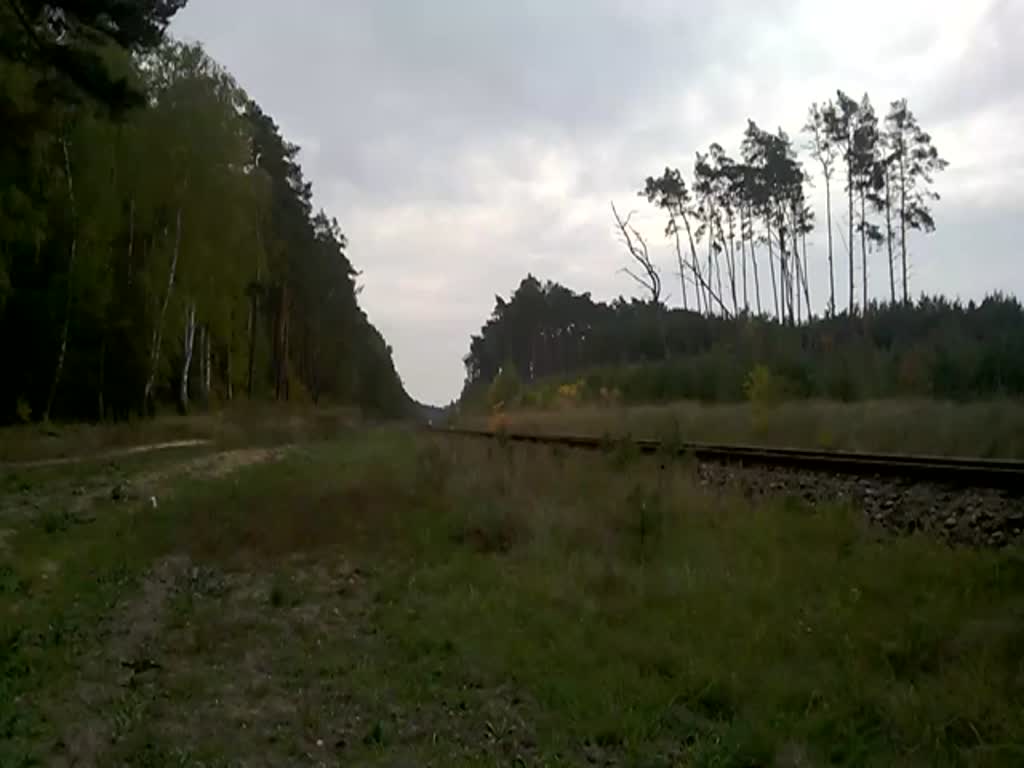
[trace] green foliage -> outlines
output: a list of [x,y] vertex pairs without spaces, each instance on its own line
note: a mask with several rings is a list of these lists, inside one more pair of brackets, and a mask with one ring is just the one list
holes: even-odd
[[16,416],[18,421],[22,423],[27,423],[31,421],[32,415],[32,411],[31,406],[27,400],[19,397],[16,403]]
[[[228,73],[198,46],[162,40],[162,30],[182,0],[149,0],[144,3],[93,3],[87,11],[67,8],[60,21],[69,50],[68,70],[49,68],[46,51],[22,55],[25,38],[3,38],[21,53],[0,46],[0,118],[11,135],[0,149],[0,338],[13,369],[0,383],[0,424],[48,415],[61,419],[129,418],[191,394],[205,403],[226,401],[238,395],[357,404],[381,414],[404,414],[411,405],[394,368],[390,349],[358,305],[355,269],[346,256],[347,241],[337,222],[312,208],[312,191],[297,161],[298,152]],[[19,8],[30,21],[45,12],[42,4],[21,0],[0,8],[0,21]],[[82,81],[81,54],[102,64],[102,78]],[[106,107],[132,92],[134,108],[113,113]],[[190,317],[196,319],[191,360],[187,362],[185,338]],[[40,98],[55,81],[69,87]]]
[[[923,536],[880,538],[854,509],[744,498],[640,459],[616,474],[598,454],[522,448],[490,457],[479,441],[439,442],[424,468],[448,473],[431,504],[423,505],[416,466],[427,447],[404,431],[375,430],[341,442],[319,444],[228,478],[185,478],[160,508],[143,516],[123,505],[104,504],[93,523],[61,536],[18,522],[7,563],[0,565],[0,610],[19,619],[0,633],[0,764],[36,764],[74,757],[60,738],[85,727],[118,737],[98,741],[96,761],[110,765],[286,763],[315,751],[345,763],[765,766],[1016,765],[1024,721],[1020,674],[1022,552],[955,548]],[[225,693],[249,677],[254,656],[268,661],[249,698],[288,704],[303,690],[302,706],[248,706],[243,729],[197,729],[193,724],[224,710]],[[123,647],[114,664],[155,658],[162,668],[128,680],[89,659],[106,659]],[[204,574],[230,571],[231,589],[207,589]],[[41,562],[55,567],[44,580]],[[91,698],[69,695],[87,687]]]
[[759,364],[752,369],[744,384],[744,389],[747,399],[756,406],[763,407],[768,407],[778,404],[786,397],[786,388],[785,381],[771,371],[767,366]]
[[509,363],[503,367],[491,383],[488,392],[488,400],[492,407],[502,404],[511,405],[522,389],[522,382],[514,364]]
[[916,303],[873,306],[867,319],[844,314],[814,319],[798,327],[759,317],[726,318],[620,300],[605,304],[551,282],[543,283],[529,276],[509,299],[498,298],[493,315],[473,339],[466,360],[467,378],[464,390],[467,405],[484,382],[495,381],[502,360],[512,360],[518,371],[531,371],[520,399],[531,404],[552,405],[561,386],[576,386],[580,401],[639,403],[688,399],[737,403],[750,398],[749,379],[758,365],[766,365],[772,377],[757,374],[757,397],[853,400],[916,396],[958,399],[1024,395],[1024,310],[1017,299],[995,294],[976,304],[923,297]]

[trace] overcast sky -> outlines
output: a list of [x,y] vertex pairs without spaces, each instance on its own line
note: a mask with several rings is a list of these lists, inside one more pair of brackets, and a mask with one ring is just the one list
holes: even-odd
[[[997,289],[1024,295],[1019,236],[1024,207],[1024,48],[1015,42],[1024,26],[1024,0],[843,0],[723,0],[699,3],[665,0],[192,0],[171,27],[176,37],[201,41],[302,149],[301,162],[315,189],[316,203],[338,218],[350,240],[350,256],[362,275],[364,308],[394,349],[396,365],[410,394],[423,401],[442,404],[459,395],[469,339],[491,312],[495,294],[508,295],[528,271],[604,299],[634,292],[611,226],[609,200],[636,210],[661,265],[671,304],[680,303],[678,280],[670,276],[674,259],[657,214],[635,195],[645,177],[672,164],[690,175],[694,152],[716,140],[735,155],[747,118],[797,135],[812,101],[826,100],[840,87],[856,97],[867,91],[880,112],[904,95],[950,167],[938,180],[937,233],[911,241],[911,290],[978,298]],[[823,229],[813,236],[810,265],[812,300],[822,308],[827,284]],[[885,257],[875,254],[868,266],[871,291],[888,292]],[[836,284],[844,286],[848,273],[840,267]]]

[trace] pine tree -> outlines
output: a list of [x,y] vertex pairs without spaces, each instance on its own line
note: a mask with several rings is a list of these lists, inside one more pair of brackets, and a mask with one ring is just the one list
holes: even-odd
[[886,118],[886,136],[895,172],[895,193],[899,206],[898,218],[904,303],[909,302],[909,278],[907,258],[907,229],[932,232],[935,227],[929,206],[930,201],[938,201],[939,195],[930,189],[935,173],[945,169],[948,163],[940,157],[928,133],[922,130],[904,98],[893,102]]
[[830,292],[829,296],[828,315],[834,315],[836,311],[832,221],[831,181],[835,171],[835,164],[839,151],[834,141],[830,127],[837,123],[835,105],[830,101],[820,106],[816,102],[810,107],[807,122],[803,130],[811,136],[808,147],[813,158],[820,163],[825,181],[826,201],[826,226]]

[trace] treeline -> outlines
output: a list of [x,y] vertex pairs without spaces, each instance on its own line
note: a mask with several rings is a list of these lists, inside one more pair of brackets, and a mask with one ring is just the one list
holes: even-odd
[[358,306],[357,272],[346,255],[347,242],[336,220],[313,208],[311,188],[297,160],[299,148],[284,139],[275,123],[201,47],[167,40],[163,30],[184,0],[66,4],[13,0],[0,6],[0,119],[6,130],[0,153],[0,337],[4,359],[0,381],[0,421],[58,418],[96,419],[152,412],[162,402],[187,410],[193,401],[228,400],[240,396],[353,403],[387,413],[406,412],[411,404],[394,369],[389,347]]
[[[705,153],[697,152],[689,185],[680,170],[668,167],[658,176],[647,177],[640,194],[667,214],[666,234],[675,244],[682,308],[728,316],[753,313],[793,324],[812,318],[815,299],[810,290],[807,238],[814,229],[815,214],[805,192],[811,178],[798,158],[797,148],[786,131],[766,132],[751,119],[742,138],[739,160],[729,156],[718,142]],[[859,102],[839,90],[834,101],[811,105],[804,131],[807,149],[824,182],[829,288],[825,314],[837,315],[837,250],[833,235],[836,228],[847,257],[847,310],[851,315],[871,307],[868,285],[870,253],[885,254],[891,303],[909,302],[908,233],[935,229],[930,203],[939,197],[931,188],[934,174],[947,166],[903,99],[894,101],[881,121],[866,93]],[[617,228],[632,260],[626,270],[655,304],[663,300],[663,281],[641,233],[612,206]],[[841,177],[846,206],[833,204],[833,186]],[[834,227],[833,208],[845,209],[838,217]]]
[[864,317],[845,315],[815,318],[801,325],[780,324],[767,318],[709,316],[638,300],[603,303],[554,283],[527,276],[508,300],[498,296],[492,315],[472,341],[465,361],[467,376],[461,402],[469,408],[506,400],[509,392],[555,393],[560,383],[584,381],[583,397],[598,397],[609,392],[629,403],[679,399],[729,401],[745,399],[752,372],[770,373],[773,388],[786,397],[845,399],[921,396],[958,399],[1024,395],[1024,310],[1018,300],[997,295],[966,304],[926,296],[915,303],[872,304]]

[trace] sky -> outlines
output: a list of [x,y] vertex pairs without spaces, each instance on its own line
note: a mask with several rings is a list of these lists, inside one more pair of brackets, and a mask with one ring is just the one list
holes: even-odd
[[[691,176],[694,154],[716,141],[736,156],[748,117],[770,131],[782,126],[798,142],[810,103],[826,101],[840,88],[857,98],[867,91],[879,113],[904,96],[950,167],[936,179],[935,233],[910,239],[910,291],[978,299],[995,290],[1024,295],[1018,234],[1024,213],[1024,48],[1013,43],[1024,24],[1024,0],[844,0],[727,0],[699,3],[668,0],[192,0],[171,25],[176,38],[199,42],[280,125],[285,136],[302,147],[301,164],[314,186],[315,202],[342,223],[360,279],[362,305],[393,348],[396,365],[408,392],[420,401],[443,405],[458,396],[464,378],[463,355],[494,306],[495,295],[508,296],[528,272],[605,300],[637,291],[622,269],[629,259],[615,235],[609,203],[631,212],[649,241],[673,307],[682,300],[662,216],[636,194],[646,177],[672,165]],[[827,299],[826,233],[821,223],[809,242],[810,290],[819,312]],[[886,256],[872,253],[868,268],[870,292],[882,298],[889,292]],[[819,223],[824,221],[824,182],[814,176]],[[836,283],[845,286],[848,272],[838,258]]]

